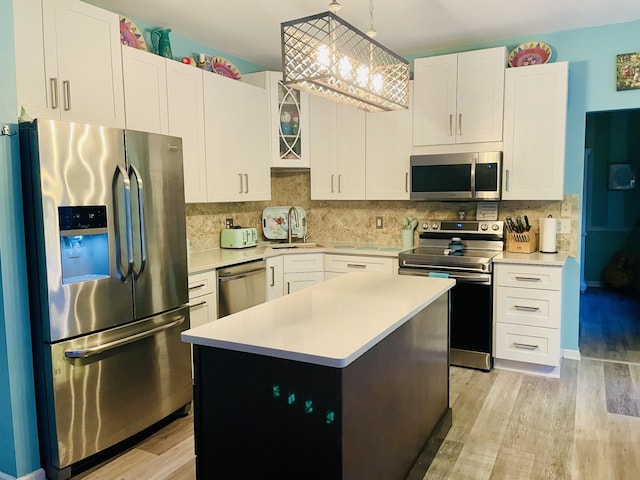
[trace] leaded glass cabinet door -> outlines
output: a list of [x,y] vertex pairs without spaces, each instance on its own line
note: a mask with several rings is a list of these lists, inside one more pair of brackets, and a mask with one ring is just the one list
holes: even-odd
[[277,85],[278,100],[277,105],[277,127],[278,149],[272,163],[273,167],[300,168],[309,167],[308,130],[308,94],[285,85],[278,78]]

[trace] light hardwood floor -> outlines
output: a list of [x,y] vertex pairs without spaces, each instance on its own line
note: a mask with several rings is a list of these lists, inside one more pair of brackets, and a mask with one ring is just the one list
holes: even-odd
[[[640,366],[586,359],[582,361],[564,360],[560,380],[497,370],[487,373],[474,370],[452,367],[450,400],[453,411],[453,425],[424,479],[429,480],[445,479],[478,480],[484,479],[627,480],[640,479],[640,419],[636,413],[640,408]],[[73,478],[88,480],[193,480],[195,476],[193,445],[192,415],[177,420],[115,459]]]

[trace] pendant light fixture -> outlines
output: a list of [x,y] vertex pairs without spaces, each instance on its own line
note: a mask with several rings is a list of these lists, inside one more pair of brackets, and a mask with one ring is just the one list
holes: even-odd
[[367,35],[336,15],[341,5],[333,0],[328,7],[330,11],[286,22],[281,24],[283,71],[283,82],[296,88],[327,97],[370,112],[404,109],[408,108],[409,63],[373,39],[377,32],[373,29],[373,0],[370,0],[370,28]]

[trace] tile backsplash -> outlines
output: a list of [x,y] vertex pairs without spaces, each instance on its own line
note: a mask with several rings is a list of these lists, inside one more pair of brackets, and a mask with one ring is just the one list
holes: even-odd
[[[192,251],[206,250],[219,247],[220,230],[224,228],[226,218],[233,218],[234,225],[257,228],[262,236],[261,220],[262,210],[268,206],[285,205],[296,205],[304,208],[307,215],[309,241],[321,243],[328,241],[351,243],[364,243],[389,246],[401,246],[402,217],[409,216],[419,219],[457,219],[460,211],[464,211],[467,220],[476,219],[476,202],[426,202],[404,201],[317,201],[310,199],[310,175],[308,171],[294,172],[274,172],[271,177],[272,185],[272,200],[267,202],[251,202],[192,204],[186,205],[187,233]],[[537,219],[549,215],[560,219],[562,201],[504,201],[499,203],[499,220],[506,216],[527,215],[536,230]],[[558,249],[576,256],[578,195],[567,195],[564,201],[569,203],[571,210],[571,234],[558,235]],[[376,229],[376,217],[383,217],[383,229]]]

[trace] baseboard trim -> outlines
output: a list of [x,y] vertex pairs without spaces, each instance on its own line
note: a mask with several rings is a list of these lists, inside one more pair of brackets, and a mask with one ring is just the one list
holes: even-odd
[[0,472],[0,480],[46,480],[45,470],[41,468],[24,476],[18,477],[14,477],[10,475]]
[[587,281],[586,284],[587,287],[593,287],[602,288],[605,286],[604,282],[600,281]]
[[563,358],[580,361],[582,357],[580,352],[579,349],[575,350],[571,349],[564,349],[563,348],[562,353]]
[[560,377],[561,367],[559,366],[550,366],[510,360],[494,358],[494,368],[497,369],[506,370],[529,374],[558,378]]

